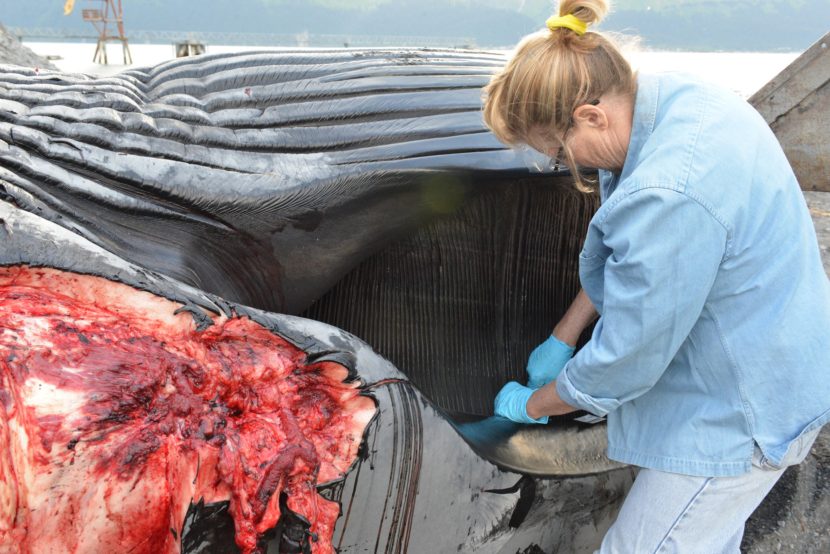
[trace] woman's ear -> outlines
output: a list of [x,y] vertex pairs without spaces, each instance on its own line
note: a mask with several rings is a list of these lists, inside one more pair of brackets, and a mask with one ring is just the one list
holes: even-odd
[[573,115],[574,123],[578,125],[585,125],[590,128],[595,128],[598,130],[603,130],[609,127],[609,121],[606,113],[599,105],[591,104],[582,104],[575,109]]

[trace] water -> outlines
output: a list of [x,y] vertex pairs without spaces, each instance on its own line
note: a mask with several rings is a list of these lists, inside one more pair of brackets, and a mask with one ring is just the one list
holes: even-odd
[[[695,74],[705,79],[725,86],[745,97],[749,97],[795,59],[800,53],[761,53],[729,52],[719,53],[650,51],[630,52],[629,58],[634,66],[644,71],[680,70]],[[24,41],[24,44],[42,56],[61,56],[52,62],[62,71],[109,75],[131,67],[151,66],[175,58],[173,44],[132,44],[130,48],[134,64],[129,66],[120,65],[122,54],[120,44],[110,44],[107,51],[110,65],[104,66],[91,62],[96,48],[93,43],[39,42]],[[226,53],[270,49],[262,46],[235,46],[207,45],[207,53]]]
[[705,79],[722,85],[745,97],[751,96],[798,57],[801,53],[758,53],[736,52],[713,53],[689,52],[664,52],[665,51],[635,53],[629,56],[633,65],[644,71],[656,71],[679,70],[698,75]]

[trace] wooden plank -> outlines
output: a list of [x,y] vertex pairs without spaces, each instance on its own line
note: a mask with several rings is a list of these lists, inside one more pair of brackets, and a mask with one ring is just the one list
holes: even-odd
[[830,191],[830,99],[830,33],[827,33],[779,74],[752,96],[749,101],[761,114],[776,134],[804,190]]
[[801,100],[827,81],[830,76],[830,32],[828,32],[776,76],[754,94],[748,101],[771,123],[779,115],[792,110]]

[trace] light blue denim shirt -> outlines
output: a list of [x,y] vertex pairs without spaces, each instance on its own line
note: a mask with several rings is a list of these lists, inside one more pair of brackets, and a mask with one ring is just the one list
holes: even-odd
[[663,471],[702,476],[728,476],[747,472],[756,443],[770,465],[778,465],[796,438],[830,419],[830,284],[821,264],[816,236],[805,200],[780,146],[764,120],[746,102],[730,92],[679,74],[639,75],[632,134],[623,170],[619,175],[601,172],[601,205],[590,224],[580,260],[580,283],[601,315],[590,340],[568,363],[555,383],[563,401],[598,415],[607,415],[610,459]]

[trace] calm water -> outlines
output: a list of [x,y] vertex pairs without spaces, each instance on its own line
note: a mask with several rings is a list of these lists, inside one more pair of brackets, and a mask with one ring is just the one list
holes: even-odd
[[[750,96],[797,57],[799,53],[718,53],[642,51],[630,53],[629,57],[635,67],[647,71],[679,70],[696,74],[705,79],[719,83],[746,97]],[[108,47],[109,66],[102,66],[91,62],[96,46],[91,43],[53,43],[28,41],[24,44],[42,56],[62,56],[53,62],[60,69],[67,72],[78,72],[108,75],[123,70],[128,66],[119,65],[122,60],[120,45],[112,44]],[[132,67],[150,66],[174,58],[173,44],[133,44],[130,48],[134,63]],[[206,53],[238,52],[267,49],[262,47],[226,46],[209,46]]]

